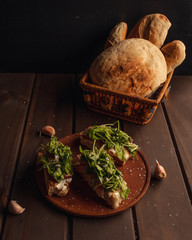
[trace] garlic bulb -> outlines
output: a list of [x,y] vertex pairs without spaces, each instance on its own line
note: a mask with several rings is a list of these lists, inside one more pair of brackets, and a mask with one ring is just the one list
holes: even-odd
[[156,162],[157,164],[155,170],[154,175],[156,179],[161,180],[167,177],[167,174],[163,166],[162,167],[156,159]]
[[21,207],[16,201],[12,200],[9,202],[9,207],[8,205],[9,211],[10,213],[18,215],[19,214],[23,213],[25,209],[26,208]]

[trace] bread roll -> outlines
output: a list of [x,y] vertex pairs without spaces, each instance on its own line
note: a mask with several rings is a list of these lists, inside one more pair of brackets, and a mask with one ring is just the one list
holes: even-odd
[[127,39],[128,38],[142,38],[148,40],[158,47],[159,49],[162,46],[166,38],[168,31],[171,26],[171,24],[168,18],[165,16],[161,14],[156,13],[154,14],[147,15],[140,20],[134,27],[128,35]]
[[126,38],[127,31],[127,27],[128,28],[126,23],[125,22],[121,22],[115,26],[111,31],[105,45],[105,49],[118,43]]
[[93,83],[94,84],[113,90],[141,97],[146,97],[148,96],[159,87],[161,83],[165,82],[167,77],[167,68],[165,59],[162,53],[155,45],[148,41],[144,39],[136,38],[126,39],[115,45],[105,50],[95,59],[90,68],[90,76]]
[[172,71],[183,62],[186,56],[185,50],[185,46],[184,43],[178,40],[176,40],[169,43],[164,46],[163,46],[161,50],[165,58],[167,65],[167,73],[171,72]]

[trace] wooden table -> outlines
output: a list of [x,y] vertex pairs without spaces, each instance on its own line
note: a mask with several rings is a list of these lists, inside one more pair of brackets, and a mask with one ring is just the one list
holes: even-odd
[[[85,129],[88,125],[112,122],[116,121],[110,117],[88,110],[83,100],[81,90],[78,85],[80,77],[73,74],[38,74],[25,73],[21,74],[0,74],[0,193],[3,198],[7,195],[8,201],[15,200],[26,209],[21,215],[14,215],[10,214],[5,204],[0,203],[0,235],[3,240],[21,239],[26,240],[51,239],[79,240],[96,239],[143,240],[185,240],[192,239],[192,213],[191,209],[192,173],[192,76],[174,76],[171,83],[172,87],[167,101],[160,105],[153,118],[147,125],[143,126],[121,121],[123,128],[134,140],[139,146],[149,163],[151,171],[151,180],[149,188],[143,198],[133,207],[118,215],[101,219],[76,217],[61,211],[44,199],[36,183],[35,170],[36,151],[41,142],[48,140],[39,136],[40,129],[47,124],[54,127],[59,138]],[[155,160],[159,161],[166,169],[168,176],[164,181],[156,181],[153,177],[154,169],[156,164]]]

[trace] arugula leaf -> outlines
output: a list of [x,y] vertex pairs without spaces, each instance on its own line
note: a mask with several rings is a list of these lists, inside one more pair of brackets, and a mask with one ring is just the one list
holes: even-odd
[[71,175],[73,174],[72,161],[72,153],[69,146],[64,146],[61,142],[57,141],[57,137],[53,137],[50,142],[46,145],[42,145],[40,149],[43,153],[43,156],[41,156],[40,161],[42,163],[42,167],[47,169],[48,173],[58,182],[59,182],[64,179],[65,175]]
[[[94,189],[101,185],[103,186],[105,190],[110,191],[116,191],[120,189],[120,193],[122,198],[126,199],[127,198],[130,191],[130,190],[127,186],[126,182],[124,181],[122,173],[116,168],[114,163],[111,157],[104,148],[104,145],[99,149],[96,148],[94,143],[93,148],[93,150],[82,149],[80,145],[79,149],[82,155],[81,154],[81,159],[88,162],[88,174],[92,173],[95,177],[92,182],[93,186],[93,190]],[[96,185],[96,184],[99,180],[99,184]]]
[[[133,158],[138,150],[138,146],[137,145],[133,143],[133,139],[124,132],[119,129],[119,121],[116,122],[112,124],[99,125],[95,125],[88,129],[87,128],[86,135],[88,135],[90,139],[95,140],[103,140],[105,144],[108,149],[112,148],[115,149],[116,152],[118,157],[123,160],[126,161],[125,156],[125,152],[124,148],[127,148]],[[116,127],[114,126],[117,122],[118,126]]]

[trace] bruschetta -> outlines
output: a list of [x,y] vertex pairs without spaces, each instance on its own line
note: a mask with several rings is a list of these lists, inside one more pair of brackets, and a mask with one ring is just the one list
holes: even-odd
[[75,169],[95,192],[99,198],[103,198],[111,208],[115,209],[119,207],[123,199],[127,199],[130,190],[127,186],[127,183],[124,181],[122,173],[116,167],[114,162],[111,157],[104,148],[104,144],[99,150],[94,143],[92,150],[84,149],[80,146],[80,153],[77,157],[78,160],[74,166]]
[[[104,143],[106,151],[111,155],[111,156],[117,165],[124,165],[127,160],[134,157],[138,149],[138,145],[137,145],[132,141],[134,140],[123,131],[119,129],[119,121],[118,121],[113,124],[107,124],[90,126],[84,131],[80,133],[80,143],[90,149],[92,149],[94,140],[96,140],[96,146],[100,148]],[[117,127],[115,127],[115,124],[117,124]]]
[[48,195],[51,196],[56,195],[62,197],[66,195],[68,193],[69,189],[69,185],[72,180],[73,171],[72,160],[72,153],[70,149],[70,147],[63,145],[61,142],[57,141],[57,137],[53,137],[50,142],[46,145],[42,145],[39,150],[38,157],[39,159],[40,169],[43,169],[44,177]]

